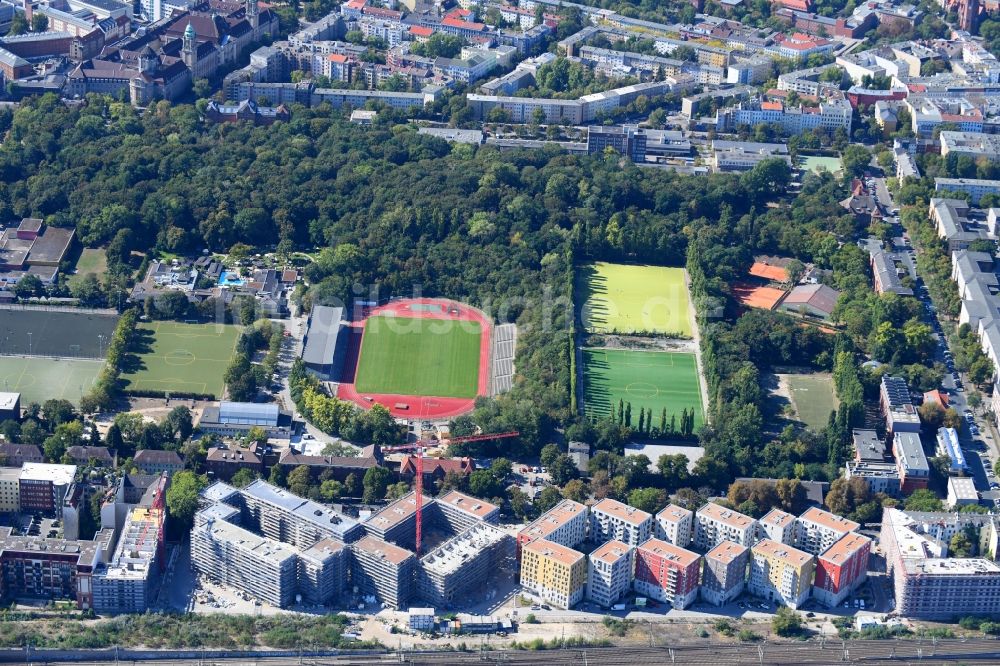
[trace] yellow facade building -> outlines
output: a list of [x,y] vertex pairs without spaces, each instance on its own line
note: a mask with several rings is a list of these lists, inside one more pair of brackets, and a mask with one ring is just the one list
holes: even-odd
[[553,605],[567,609],[582,600],[586,586],[587,574],[587,561],[583,554],[568,547],[542,539],[531,542],[523,546],[521,557],[521,570],[520,581],[522,586]]
[[809,596],[815,568],[815,558],[810,554],[787,545],[768,539],[763,539],[751,548],[751,557],[749,581],[748,587],[751,594],[781,603],[794,609],[806,601]]

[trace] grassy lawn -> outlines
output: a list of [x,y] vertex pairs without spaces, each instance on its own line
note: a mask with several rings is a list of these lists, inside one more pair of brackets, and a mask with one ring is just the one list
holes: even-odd
[[800,160],[803,170],[818,173],[822,168],[834,175],[839,175],[842,170],[842,164],[839,157],[811,156],[801,156]]
[[692,337],[692,325],[684,269],[645,265],[629,265],[598,262],[581,266],[576,275],[576,290],[581,308],[583,322],[588,331],[598,333],[644,333],[673,334]]
[[659,427],[662,410],[666,408],[668,422],[671,415],[676,415],[678,423],[683,409],[695,410],[695,429],[699,427],[704,421],[695,354],[689,353],[594,349],[583,349],[585,413],[592,416],[606,416],[617,410],[619,399],[631,404],[633,425],[637,423],[640,407],[652,412],[655,426]]
[[0,391],[22,393],[21,403],[23,407],[33,402],[42,403],[46,400],[60,398],[78,404],[80,397],[90,389],[105,364],[103,360],[77,359],[53,359],[37,357],[0,357]]
[[832,376],[828,374],[813,374],[811,375],[783,375],[789,386],[790,398],[799,420],[812,429],[818,431],[827,425],[831,411],[836,410],[840,401],[836,400]]
[[210,394],[221,398],[224,386],[224,374],[230,362],[240,332],[238,326],[211,324],[192,324],[173,322],[152,322],[140,324],[130,359],[122,376],[127,383],[126,389]]
[[84,248],[76,266],[76,272],[67,278],[70,285],[71,285],[83,278],[86,275],[91,274],[95,275],[99,278],[105,274],[107,270],[107,261],[105,251],[101,249]]
[[478,323],[462,321],[376,316],[366,320],[356,378],[355,387],[360,393],[381,393],[405,395],[469,398],[477,396],[482,329]]

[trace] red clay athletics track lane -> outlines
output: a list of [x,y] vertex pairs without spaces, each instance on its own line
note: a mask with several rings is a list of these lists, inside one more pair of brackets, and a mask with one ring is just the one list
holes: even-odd
[[[396,301],[371,309],[364,320],[350,324],[362,331],[367,317],[386,314],[409,318],[462,320],[480,323],[482,331],[480,349],[478,383],[478,395],[482,396],[488,393],[490,366],[490,354],[492,334],[492,324],[481,311],[464,304],[445,299],[420,298]],[[353,383],[340,383],[337,393],[338,399],[349,400],[366,409],[377,403],[386,407],[394,417],[418,420],[433,420],[451,418],[472,411],[475,399],[388,394],[358,393]],[[361,334],[356,334],[357,351],[349,352],[348,359],[353,366],[345,369],[345,375],[356,377],[356,365],[360,358]],[[441,310],[412,309],[414,305],[441,305]],[[396,404],[407,404],[409,409],[396,408]]]

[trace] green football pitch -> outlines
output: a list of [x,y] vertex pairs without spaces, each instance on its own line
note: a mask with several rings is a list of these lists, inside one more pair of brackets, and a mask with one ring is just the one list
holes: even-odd
[[688,291],[686,286],[684,269],[645,265],[632,265],[598,262],[581,266],[576,275],[576,290],[582,310],[582,321],[587,330],[596,333],[647,333],[670,334],[692,337],[692,329]]
[[142,323],[138,328],[135,342],[122,377],[127,382],[126,389],[210,394],[221,398],[224,386],[224,375],[233,355],[240,331],[238,326],[213,324],[192,324],[173,322]]
[[381,316],[366,319],[355,383],[358,392],[369,393],[464,398],[474,398],[478,393],[480,346],[482,335],[481,326],[476,322]]
[[65,399],[77,405],[80,397],[90,389],[104,366],[104,360],[80,359],[54,359],[39,357],[0,357],[0,391],[20,393],[22,407],[34,402],[40,404],[49,399]]
[[695,410],[695,429],[704,422],[704,417],[695,355],[690,353],[594,349],[584,349],[584,403],[587,416],[607,416],[617,411],[619,400],[630,404],[633,424],[637,421],[640,408],[652,413],[654,426],[659,426],[662,410],[666,408],[668,421],[673,414],[679,423],[682,410]]

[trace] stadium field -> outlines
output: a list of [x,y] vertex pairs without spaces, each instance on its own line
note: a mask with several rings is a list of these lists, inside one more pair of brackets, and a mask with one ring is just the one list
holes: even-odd
[[5,357],[0,357],[0,391],[19,392],[22,396],[21,403],[23,407],[33,402],[42,403],[47,400],[61,398],[78,405],[80,397],[87,392],[96,380],[104,365],[104,361],[91,359],[56,359],[37,357]]
[[836,397],[831,374],[813,374],[809,375],[795,374],[779,375],[787,384],[790,399],[797,415],[797,419],[813,430],[819,431],[828,424],[830,413],[838,408],[839,402]]
[[126,390],[143,390],[210,394],[221,398],[224,386],[224,375],[233,355],[240,330],[237,326],[213,324],[192,324],[173,322],[151,322],[140,325],[122,377],[126,382]]
[[655,426],[659,427],[662,410],[666,408],[668,421],[673,414],[679,423],[682,410],[695,410],[695,430],[704,422],[704,416],[695,354],[678,352],[654,352],[589,348],[583,350],[584,372],[584,406],[588,416],[607,416],[617,412],[619,400],[631,404],[632,424],[637,424],[640,407],[652,412]]
[[360,393],[368,393],[459,398],[474,398],[478,391],[482,328],[478,322],[389,316],[371,316],[365,322],[354,388]]
[[595,333],[645,333],[668,334],[692,337],[692,326],[688,291],[686,286],[684,269],[645,265],[632,265],[598,262],[581,266],[576,275],[576,290],[581,308],[583,326],[589,331]]

